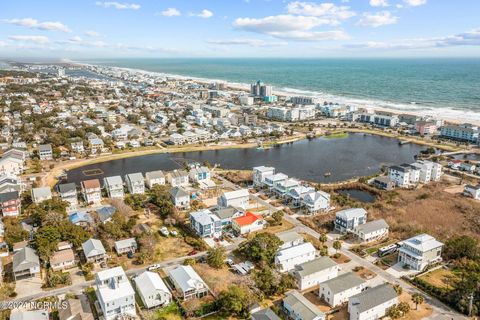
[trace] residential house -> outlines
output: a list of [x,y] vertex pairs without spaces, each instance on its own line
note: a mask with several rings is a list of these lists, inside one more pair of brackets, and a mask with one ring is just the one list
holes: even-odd
[[167,176],[167,180],[171,185],[173,187],[184,187],[189,185],[189,177],[187,172],[183,170],[175,170],[173,171],[168,173]]
[[85,151],[84,145],[82,141],[77,141],[79,142],[72,142],[70,146],[72,151],[78,153],[84,153]]
[[224,192],[217,200],[217,202],[218,206],[223,207],[228,207],[230,206],[237,207],[241,208],[245,210],[248,206],[249,202],[249,193],[247,189],[239,189],[241,190],[237,190],[228,192]]
[[72,249],[70,244],[67,242],[60,242],[57,246],[57,251],[50,258],[50,265],[53,271],[66,270],[75,267],[75,255]]
[[277,233],[277,237],[282,241],[282,244],[279,249],[285,249],[291,247],[296,246],[304,242],[304,238],[301,235],[294,231],[286,231],[278,234]]
[[318,213],[316,212],[327,210],[330,206],[330,196],[328,193],[321,191],[315,191],[313,192],[307,193],[303,198],[302,203],[305,207],[309,213]]
[[217,206],[216,206],[210,209],[212,213],[216,215],[221,221],[222,227],[226,227],[231,225],[232,223],[232,219],[245,215],[242,209],[233,207],[231,206],[225,208]]
[[97,179],[93,179],[89,180],[83,181],[81,183],[81,188],[84,199],[88,204],[100,204],[102,199],[100,181]]
[[207,209],[190,213],[190,223],[193,230],[201,237],[220,237],[222,230],[222,224],[220,218]]
[[424,160],[418,160],[410,165],[416,168],[420,171],[419,180],[419,182],[425,184],[430,182],[431,181],[439,181],[442,175],[442,165],[438,163],[430,161]]
[[450,139],[464,141],[472,143],[477,143],[479,138],[479,131],[477,126],[467,123],[459,125],[445,125],[440,128],[440,136]]
[[90,305],[88,298],[85,294],[81,294],[75,299],[67,299],[63,302],[64,308],[59,308],[58,313],[59,320],[94,320],[94,318]]
[[349,298],[362,292],[366,287],[366,282],[361,278],[352,272],[348,272],[320,283],[319,291],[318,296],[322,299],[328,304],[332,307],[336,307],[348,301]]
[[287,315],[289,319],[298,320],[325,320],[326,318],[325,314],[318,309],[314,304],[304,297],[301,293],[296,290],[287,293],[286,296],[282,301],[283,310]]
[[203,297],[207,295],[209,291],[207,284],[203,280],[195,271],[190,265],[180,265],[175,268],[168,271],[168,275],[174,285],[174,286],[181,296],[186,300],[193,298],[199,298]]
[[31,192],[32,200],[33,202],[37,204],[47,200],[52,199],[52,193],[50,188],[48,187],[39,187],[37,188],[33,188]]
[[84,227],[88,227],[89,225],[93,224],[94,221],[90,214],[86,211],[75,211],[69,215],[69,219],[71,223]]
[[141,299],[146,309],[150,309],[162,306],[168,305],[172,300],[172,295],[168,288],[160,277],[158,273],[154,272],[145,271],[133,278],[137,292]]
[[70,206],[76,206],[78,205],[78,201],[76,185],[75,183],[67,183],[63,184],[59,184],[58,187],[58,193],[63,201],[70,203]]
[[305,242],[298,245],[294,246],[284,249],[279,250],[275,257],[275,263],[277,267],[280,272],[286,272],[294,269],[296,265],[298,265],[315,259],[316,251],[313,245],[309,242]]
[[359,225],[354,228],[353,232],[358,238],[362,242],[370,242],[379,240],[384,238],[388,236],[389,230],[389,225],[382,219],[371,221]]
[[136,317],[135,297],[135,293],[122,267],[117,267],[97,272],[95,281],[96,285],[96,295],[105,320],[113,320],[128,316]]
[[132,252],[133,254],[137,249],[137,243],[135,239],[136,238],[130,238],[121,240],[115,242],[114,246],[117,253],[119,255],[126,253]]
[[251,320],[281,320],[281,318],[276,315],[275,312],[273,312],[271,308],[267,308],[254,312],[252,312],[251,316]]
[[335,225],[335,229],[343,233],[352,232],[358,225],[363,224],[367,221],[367,212],[362,208],[353,208],[349,209],[342,210],[336,213]]
[[290,189],[288,193],[287,194],[287,202],[291,204],[294,208],[298,208],[299,207],[303,204],[303,200],[306,195],[310,193],[315,192],[315,189],[311,187],[307,186],[298,186],[298,187]]
[[463,193],[464,195],[470,197],[474,199],[480,199],[480,184],[475,186],[473,185],[468,184],[466,185],[465,185]]
[[369,289],[349,298],[348,306],[349,318],[351,320],[362,320],[379,319],[385,316],[388,309],[394,305],[398,304],[399,300],[396,292],[390,284],[383,284],[376,287]]
[[164,173],[160,170],[156,170],[158,171],[147,172],[145,175],[145,181],[148,188],[151,189],[156,185],[165,185],[166,179]]
[[467,173],[472,173],[474,172],[476,167],[475,164],[466,162],[461,162],[459,166],[459,170],[469,172]]
[[43,145],[39,145],[38,150],[40,160],[53,160],[53,150],[51,145],[49,144],[45,144]]
[[211,176],[210,171],[207,167],[203,166],[199,167],[196,167],[191,169],[189,173],[190,180],[194,183],[201,183],[201,182],[210,180]]
[[253,182],[255,186],[261,186],[264,184],[266,175],[267,176],[271,176],[275,174],[275,168],[273,167],[259,166],[253,168]]
[[144,194],[145,192],[145,183],[143,175],[140,173],[133,173],[131,174],[127,174],[125,177],[126,184],[129,192],[131,194]]
[[234,232],[238,235],[242,235],[261,230],[265,227],[265,221],[261,215],[258,215],[248,211],[245,215],[232,219],[232,228]]
[[297,281],[298,287],[302,291],[306,289],[311,288],[323,282],[334,278],[338,276],[339,267],[334,261],[327,256],[319,257],[309,261],[296,265],[292,271],[293,275]]
[[189,208],[190,206],[190,195],[183,188],[179,187],[172,187],[169,192],[172,202],[177,208]]
[[100,222],[105,223],[112,221],[112,217],[115,212],[116,212],[116,208],[110,205],[104,205],[106,206],[102,206],[95,209],[95,211],[97,214],[100,221]]
[[104,186],[107,191],[108,197],[112,199],[123,199],[124,197],[124,188],[123,181],[121,177],[122,176],[110,176],[112,177],[108,177],[104,178]]
[[281,181],[275,185],[274,190],[278,197],[282,198],[286,196],[290,190],[299,186],[300,182],[297,180],[292,178],[288,178],[287,180]]
[[96,263],[103,262],[107,259],[107,256],[106,251],[101,241],[96,239],[90,239],[88,240],[82,244],[82,247],[85,258],[87,262],[92,262]]
[[444,244],[438,241],[433,237],[427,234],[421,234],[401,242],[401,245],[399,250],[398,261],[413,270],[422,271],[429,265],[442,261],[441,252]]
[[264,181],[263,186],[264,186],[271,192],[274,190],[277,185],[278,184],[288,179],[288,176],[282,173],[276,173],[276,174],[264,176]]
[[411,187],[415,185],[419,182],[420,178],[420,170],[416,167],[409,164],[400,164],[402,165],[392,166],[388,168],[388,176],[390,180],[394,182],[396,186],[401,187]]
[[389,191],[394,189],[395,187],[395,182],[391,180],[388,176],[379,176],[374,179],[372,185],[379,189],[380,189]]
[[10,191],[12,192],[0,193],[0,209],[3,217],[11,217],[18,216],[21,212],[21,200],[20,195],[18,191]]
[[14,253],[13,258],[12,266],[12,270],[15,280],[26,277],[34,277],[40,273],[40,265],[39,258],[35,251],[27,246]]
[[1,158],[0,159],[0,174],[15,175],[19,175],[23,173],[24,169],[24,165],[25,161],[20,158],[10,155],[3,154]]

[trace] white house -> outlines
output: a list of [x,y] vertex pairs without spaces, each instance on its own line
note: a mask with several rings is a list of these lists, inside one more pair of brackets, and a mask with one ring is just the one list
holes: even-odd
[[248,211],[245,215],[232,219],[232,228],[235,233],[239,235],[242,235],[261,230],[265,227],[265,221],[261,215],[258,215]]
[[126,174],[125,179],[129,193],[132,194],[144,194],[145,192],[145,182],[142,173],[134,173],[130,174]]
[[339,269],[338,265],[334,261],[325,255],[324,257],[319,257],[314,259],[295,266],[294,270],[292,271],[294,276],[297,281],[299,290],[304,290],[315,286],[323,282],[331,279],[337,277]]
[[358,237],[361,242],[367,242],[376,241],[384,238],[388,236],[389,229],[389,225],[382,219],[380,219],[361,224],[354,228],[353,233]]
[[50,188],[48,187],[39,187],[37,188],[33,188],[31,193],[32,201],[37,204],[42,202],[46,200],[52,199],[52,193]]
[[181,187],[174,187],[169,191],[172,202],[177,208],[188,208],[190,205],[190,194]]
[[137,249],[138,246],[136,241],[135,238],[129,238],[127,239],[123,239],[115,242],[114,245],[115,250],[119,255],[130,252],[134,253]]
[[362,208],[350,208],[352,209],[347,209],[336,212],[335,225],[335,229],[342,233],[351,232],[359,225],[364,224],[367,220],[367,212]]
[[398,261],[413,270],[422,271],[429,265],[442,261],[441,252],[444,244],[438,241],[433,237],[427,234],[421,234],[401,242],[401,246],[399,250]]
[[201,277],[199,276],[191,266],[180,265],[174,269],[168,271],[168,275],[175,287],[183,297],[184,301],[193,298],[200,298],[207,295],[209,290],[208,287]]
[[103,245],[100,240],[96,239],[89,239],[82,244],[82,247],[84,254],[85,257],[88,262],[103,262],[106,258],[106,251]]
[[302,203],[305,207],[309,213],[314,213],[328,209],[330,206],[330,196],[328,193],[321,191],[316,191],[308,193],[303,197]]
[[315,258],[316,251],[313,245],[309,242],[305,242],[296,246],[290,247],[285,249],[279,250],[275,257],[275,262],[280,272],[286,272],[294,269],[296,265],[298,265],[308,261],[314,260]]
[[294,231],[286,231],[281,233],[277,234],[277,236],[282,242],[282,244],[279,249],[285,249],[294,246],[296,246],[304,242],[304,238],[301,235]]
[[158,185],[164,185],[166,182],[165,176],[163,172],[160,170],[156,170],[158,171],[147,172],[145,175],[145,181],[148,188],[151,189],[153,186]]
[[116,267],[107,270],[99,271],[96,275],[95,283],[97,288],[96,293],[100,307],[106,320],[114,320],[123,316],[129,316],[136,317],[135,298],[135,293],[122,267]]
[[122,176],[113,176],[111,177],[106,177],[104,180],[104,185],[107,191],[108,197],[112,199],[123,199],[124,197],[124,188],[123,181],[121,177]]
[[58,192],[62,200],[70,203],[71,206],[75,206],[79,204],[78,203],[77,191],[75,183],[68,183],[64,184],[59,184],[58,187]]
[[289,319],[298,320],[322,320],[326,319],[325,314],[318,309],[314,304],[307,299],[300,293],[296,289],[287,293],[285,298],[282,300],[282,304],[284,312],[288,315]]
[[196,182],[198,183],[210,180],[211,176],[210,171],[207,167],[203,166],[201,167],[196,167],[191,169],[189,173],[189,177],[192,182]]
[[366,287],[366,282],[354,273],[352,272],[347,272],[335,278],[333,278],[324,282],[320,283],[319,292],[319,297],[322,299],[332,307],[338,306],[348,301],[349,298],[362,292]]
[[291,203],[291,204],[294,208],[299,207],[303,204],[303,200],[306,195],[310,193],[315,192],[315,189],[311,187],[305,186],[298,186],[298,187],[290,189],[288,193],[287,194],[287,202]]
[[226,207],[230,206],[237,207],[244,209],[248,208],[249,198],[249,193],[247,189],[239,189],[241,190],[237,190],[228,192],[224,192],[222,196],[220,196],[217,200],[217,204],[221,207]]
[[290,178],[275,184],[274,190],[277,195],[278,196],[282,198],[286,196],[291,189],[298,187],[301,183],[296,179]]
[[442,167],[443,166],[438,163],[430,161],[424,160],[419,160],[414,163],[410,164],[419,170],[420,170],[419,181],[420,182],[425,184],[431,181],[439,181],[442,175]]
[[171,185],[173,187],[188,186],[189,184],[189,177],[187,172],[182,170],[175,170],[167,174],[167,180]]
[[94,179],[90,180],[82,181],[81,184],[82,193],[85,201],[89,204],[100,204],[101,202],[101,190],[100,181],[97,179]]
[[398,304],[399,300],[396,291],[388,284],[384,284],[373,288],[369,289],[349,298],[348,306],[349,318],[351,320],[362,320],[379,319],[385,316],[387,309],[394,305]]
[[420,180],[420,169],[416,167],[409,164],[400,164],[402,165],[392,166],[388,168],[388,176],[390,180],[394,182],[396,186],[401,187],[410,187],[416,185]]
[[275,168],[273,167],[259,166],[253,168],[253,182],[255,186],[262,186],[265,180],[265,176],[270,176],[275,174]]
[[162,306],[168,305],[172,301],[172,297],[171,293],[163,281],[160,277],[158,273],[146,271],[133,278],[135,285],[137,291],[146,309],[150,309]]
[[276,174],[264,176],[264,181],[263,186],[268,188],[269,191],[273,191],[274,189],[277,185],[278,184],[288,179],[288,176],[282,173],[276,173]]
[[480,184],[475,186],[473,185],[466,185],[464,188],[463,194],[474,199],[480,199]]

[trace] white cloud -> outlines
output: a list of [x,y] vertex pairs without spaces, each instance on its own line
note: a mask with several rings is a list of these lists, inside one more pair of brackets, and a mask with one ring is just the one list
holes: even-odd
[[181,13],[178,9],[174,8],[167,8],[167,9],[161,12],[160,15],[168,17],[180,16],[181,14]]
[[370,0],[370,5],[373,7],[388,7],[389,5],[387,0]]
[[242,38],[234,38],[236,39],[218,40],[208,40],[207,43],[211,44],[228,46],[233,45],[244,45],[254,47],[267,47],[280,46],[287,45],[287,43],[285,42],[278,42],[266,41],[258,39]]
[[85,30],[85,35],[87,35],[89,37],[99,37],[100,35],[101,34],[93,30],[87,30],[86,32]]
[[321,18],[310,16],[279,15],[277,16],[270,16],[258,19],[252,18],[240,18],[236,19],[233,25],[238,29],[272,36],[277,38],[301,41],[330,40],[343,40],[348,38],[348,35],[342,31],[312,31],[313,28],[324,25],[335,25],[335,22],[327,18]]
[[204,9],[199,13],[189,13],[189,16],[194,16],[202,18],[209,18],[213,16],[214,15],[212,11],[205,9]]
[[423,5],[427,3],[427,0],[404,0],[405,3],[409,6],[416,7],[414,6],[419,6]]
[[7,38],[14,41],[25,42],[29,42],[39,44],[45,44],[49,42],[49,41],[48,37],[44,36],[36,35],[16,35],[14,36],[10,36]]
[[98,6],[106,8],[114,8],[118,10],[137,10],[141,8],[142,7],[138,4],[134,3],[129,3],[109,2],[105,2],[97,1],[95,4]]
[[343,45],[345,48],[360,49],[380,49],[387,50],[410,49],[410,50],[419,49],[442,48],[460,46],[480,46],[480,29],[476,29],[471,31],[445,37],[427,38],[405,39],[389,42],[369,42]]
[[71,31],[67,26],[60,22],[48,21],[41,22],[35,19],[31,18],[24,18],[22,19],[6,19],[1,21],[4,23],[27,27],[33,29],[46,30],[50,31],[54,31],[71,32]]
[[393,15],[388,11],[382,11],[384,12],[374,13],[364,13],[362,17],[358,22],[357,24],[361,26],[372,27],[376,28],[379,27],[387,25],[396,24],[398,21],[398,17],[397,17]]
[[307,16],[322,17],[330,19],[337,22],[340,20],[345,20],[352,17],[356,15],[348,6],[337,6],[332,3],[319,3],[305,2],[296,1],[288,4],[287,7],[287,13],[292,14]]

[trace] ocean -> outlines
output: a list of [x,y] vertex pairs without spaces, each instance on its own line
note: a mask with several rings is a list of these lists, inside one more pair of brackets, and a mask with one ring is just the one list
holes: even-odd
[[407,112],[419,112],[425,114],[437,115],[453,119],[459,118],[480,120],[480,59],[446,59],[306,59],[214,58],[167,59],[125,58],[85,61],[87,63],[137,69],[168,74],[227,81],[240,84],[249,84],[259,80],[272,85],[275,90],[293,94],[318,96],[327,101],[371,107],[387,108]]

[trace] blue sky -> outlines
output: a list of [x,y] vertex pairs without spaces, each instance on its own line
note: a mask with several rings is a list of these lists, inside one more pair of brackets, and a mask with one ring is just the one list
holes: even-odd
[[136,0],[122,1],[68,0],[0,0],[0,56],[7,57],[93,58],[122,57],[394,57],[459,56],[480,57],[480,1],[472,0],[348,0],[309,1],[259,0]]

